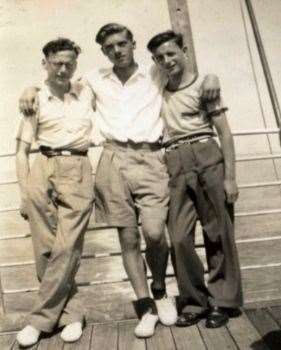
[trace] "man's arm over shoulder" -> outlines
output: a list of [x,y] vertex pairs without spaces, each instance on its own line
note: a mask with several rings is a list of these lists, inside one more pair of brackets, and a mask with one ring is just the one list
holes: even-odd
[[30,86],[25,89],[22,94],[19,100],[19,107],[20,113],[22,113],[26,116],[30,116],[35,114],[37,112],[38,108],[39,101],[38,97],[38,93],[41,89],[37,86]]
[[220,90],[221,92],[220,82],[218,76],[214,74],[209,74],[205,75],[200,85],[199,90],[199,95],[201,99],[202,102],[213,102],[220,98]]
[[96,110],[96,96],[92,87],[92,86],[86,77],[82,77],[78,79],[73,83],[73,88],[76,90],[78,90],[78,94],[82,96],[84,98],[91,100],[91,104],[94,111]]

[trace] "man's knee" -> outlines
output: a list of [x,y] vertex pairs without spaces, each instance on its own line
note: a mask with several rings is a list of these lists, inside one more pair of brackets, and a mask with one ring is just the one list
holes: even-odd
[[122,252],[135,251],[140,249],[140,235],[137,228],[133,227],[128,227],[124,228],[119,228],[118,231],[120,244]]
[[142,223],[142,227],[143,233],[147,242],[148,243],[155,244],[159,244],[165,240],[165,232],[164,234],[165,228],[165,223],[160,221],[152,220],[147,220]]

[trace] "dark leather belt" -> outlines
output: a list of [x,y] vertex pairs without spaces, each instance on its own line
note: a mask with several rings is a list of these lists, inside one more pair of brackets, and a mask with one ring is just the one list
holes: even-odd
[[45,146],[40,146],[39,149],[42,154],[48,157],[61,156],[73,156],[71,155],[78,156],[87,156],[88,152],[88,151],[70,150],[57,149],[53,149],[49,147]]
[[161,146],[159,142],[152,143],[146,142],[142,142],[136,143],[132,141],[123,142],[115,140],[107,140],[104,146],[107,147],[116,147],[120,149],[125,149],[142,150],[155,151],[161,149]]

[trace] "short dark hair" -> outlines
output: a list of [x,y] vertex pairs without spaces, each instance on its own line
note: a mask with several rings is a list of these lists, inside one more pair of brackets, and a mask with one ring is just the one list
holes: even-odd
[[175,32],[171,30],[167,30],[167,31],[159,33],[150,39],[147,45],[148,50],[153,53],[159,46],[168,41],[173,41],[181,48],[183,48],[183,38],[182,34],[178,33]]
[[107,37],[113,34],[119,33],[125,31],[126,31],[127,36],[130,41],[133,41],[133,35],[130,29],[123,25],[116,23],[109,23],[101,27],[96,36],[95,40],[98,44],[103,45]]
[[66,50],[70,50],[75,52],[77,56],[81,53],[81,48],[73,41],[67,38],[60,38],[47,42],[42,49],[43,53],[44,53],[45,57],[47,57],[51,54],[57,53],[57,52]]

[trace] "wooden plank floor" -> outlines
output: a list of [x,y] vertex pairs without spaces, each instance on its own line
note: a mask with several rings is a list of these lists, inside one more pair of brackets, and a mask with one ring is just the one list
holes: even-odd
[[[43,337],[37,345],[28,349],[37,350],[87,350],[89,349],[96,350],[183,350],[187,349],[194,350],[281,350],[281,306],[273,306],[265,308],[249,309],[244,311],[240,316],[230,319],[229,323],[224,327],[217,329],[207,329],[204,324],[204,319],[197,325],[188,328],[166,327],[158,324],[155,334],[152,338],[145,340],[136,338],[133,333],[137,320],[128,320],[124,321],[94,324],[89,324],[85,329],[82,337],[78,342],[71,344],[64,344],[58,333],[53,334],[47,337]],[[19,347],[15,340],[16,332],[0,334],[0,350],[19,350]]]

